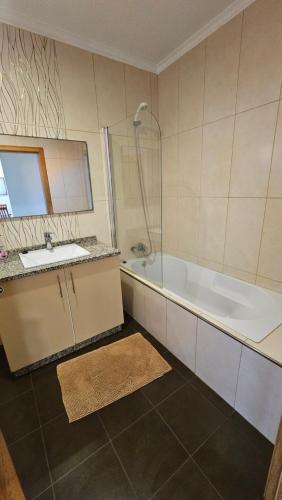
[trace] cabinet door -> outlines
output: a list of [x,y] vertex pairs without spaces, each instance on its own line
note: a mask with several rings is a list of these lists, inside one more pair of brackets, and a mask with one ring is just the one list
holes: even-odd
[[0,297],[0,333],[11,370],[15,371],[60,351],[74,344],[73,330],[70,316],[64,272],[52,271],[32,276],[7,282],[2,285],[3,291]]
[[70,303],[74,327],[76,342],[77,343],[108,330],[123,323],[123,315],[119,266],[118,257],[113,257],[97,261],[73,266],[65,270]]

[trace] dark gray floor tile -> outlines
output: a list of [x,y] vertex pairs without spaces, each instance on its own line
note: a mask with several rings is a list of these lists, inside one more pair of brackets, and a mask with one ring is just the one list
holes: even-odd
[[219,500],[220,497],[208,481],[203,475],[195,464],[190,460],[182,466],[176,473],[159,491],[153,498],[156,500]]
[[99,413],[110,436],[112,438],[150,409],[152,407],[146,398],[145,398],[140,390],[139,390],[107,406],[98,412]]
[[10,451],[13,462],[25,495],[28,500],[39,494],[50,486],[50,481],[40,430],[39,429],[25,438],[10,446]]
[[164,482],[187,458],[187,454],[180,445],[157,414],[153,410],[113,440],[114,445],[134,487],[137,492],[139,498],[145,499],[151,496]]
[[55,490],[56,500],[132,500],[135,498],[117,458],[110,445],[106,445],[103,449],[99,451],[54,485]]
[[262,459],[250,442],[238,429],[231,417],[198,451],[195,455],[194,458],[209,479],[223,497],[229,500],[257,500],[263,498],[263,492],[266,480],[269,463]]
[[231,416],[234,412],[234,408],[231,406],[225,401],[215,392],[199,378],[195,375],[193,375],[189,381],[193,386],[194,387],[198,390],[218,408],[223,414],[227,416]]
[[48,423],[43,427],[43,431],[47,452],[48,459],[52,475],[53,480],[57,479],[74,467],[108,441],[103,427],[98,418],[97,414],[92,414],[76,422],[70,423],[65,415],[60,416]]
[[166,398],[175,391],[186,383],[183,377],[174,369],[169,372],[143,387],[142,391],[149,400],[155,405],[159,403]]
[[187,384],[161,404],[158,409],[165,420],[173,430],[190,453],[194,452],[208,437],[218,426],[224,422],[225,418],[221,412],[195,389],[191,385]]
[[54,500],[53,491],[51,487],[49,488],[39,496],[35,498],[37,499],[35,500]]
[[173,368],[187,380],[189,380],[193,376],[193,372],[187,367],[177,358],[160,343],[153,337],[147,332],[143,334],[145,338],[147,338],[158,351],[171,366]]
[[267,466],[271,459],[273,451],[273,444],[269,441],[257,430],[250,424],[240,415],[235,411],[231,420],[235,429],[239,431],[248,442],[254,447],[256,451],[266,463]]
[[62,399],[60,385],[58,380],[56,370],[56,366],[51,368],[33,372],[32,376],[39,412],[39,416],[42,424],[59,415],[63,413],[66,414]]
[[29,391],[2,406],[0,410],[0,427],[7,443],[11,443],[19,439],[30,432],[39,427],[39,421],[35,405],[33,391]]
[[21,377],[14,377],[9,370],[9,368],[5,366],[3,368],[3,362],[0,368],[0,406],[12,400],[25,392],[31,389],[31,380],[30,375],[26,375]]
[[166,349],[164,347],[160,352],[169,364],[183,376],[186,380],[191,380],[189,379],[193,376],[193,372],[187,367],[170,352]]

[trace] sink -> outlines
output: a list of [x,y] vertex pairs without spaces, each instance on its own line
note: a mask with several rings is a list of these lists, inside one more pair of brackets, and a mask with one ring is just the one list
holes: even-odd
[[76,244],[66,244],[68,245],[55,246],[50,250],[45,249],[47,248],[30,251],[27,253],[19,253],[20,258],[22,263],[25,268],[35,267],[58,262],[65,261],[80,257],[85,256],[90,254],[90,252]]

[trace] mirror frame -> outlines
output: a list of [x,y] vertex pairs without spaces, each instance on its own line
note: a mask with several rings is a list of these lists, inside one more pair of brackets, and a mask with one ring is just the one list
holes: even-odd
[[[0,136],[4,137],[7,136],[11,137],[12,136],[19,138],[38,139],[58,141],[77,142],[85,144],[87,157],[88,174],[90,194],[91,196],[91,207],[84,210],[80,210],[61,212],[54,212],[53,210],[51,194],[49,183],[47,170],[44,152],[44,148],[40,146],[22,146],[0,145],[0,151],[23,152],[25,148],[27,152],[37,152],[40,156],[39,150],[42,150],[43,159],[42,164],[40,158],[40,173],[43,185],[43,190],[46,197],[46,204],[48,212],[45,214],[36,215],[32,214],[13,217],[6,217],[0,218],[1,221],[18,220],[25,218],[33,218],[46,217],[54,215],[55,216],[71,214],[77,214],[91,212],[95,213],[93,195],[91,171],[89,157],[88,144],[86,140],[71,139],[54,137],[47,137],[17,134],[16,135],[12,134],[2,133]],[[45,166],[41,169],[41,164]]]

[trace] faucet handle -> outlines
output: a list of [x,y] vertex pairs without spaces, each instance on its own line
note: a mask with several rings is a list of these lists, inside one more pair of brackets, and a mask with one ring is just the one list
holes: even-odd
[[47,238],[51,237],[51,235],[55,233],[48,231],[47,231],[45,232],[44,233],[44,237],[46,238],[47,236]]

